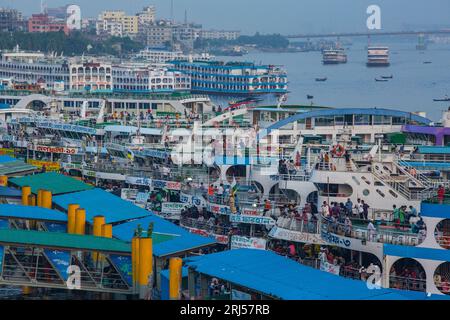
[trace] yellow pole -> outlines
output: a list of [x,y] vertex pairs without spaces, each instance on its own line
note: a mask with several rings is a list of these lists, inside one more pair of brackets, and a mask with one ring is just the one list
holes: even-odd
[[68,218],[67,229],[67,233],[73,234],[75,233],[76,217],[76,211],[79,207],[79,205],[77,204],[69,204],[68,209]]
[[42,193],[42,200],[41,204],[43,208],[51,209],[52,207],[52,195],[51,191],[45,190],[43,190]]
[[136,290],[138,282],[139,260],[139,238],[137,237],[133,237],[132,240],[132,272],[133,286]]
[[102,231],[101,236],[104,237],[108,238],[112,238],[112,224],[104,224],[102,227]]
[[6,187],[8,184],[8,176],[4,175],[0,176],[0,186],[2,186]]
[[38,190],[37,199],[37,206],[42,207],[42,196],[43,190],[41,189]]
[[179,300],[180,298],[181,287],[182,277],[182,259],[180,258],[171,258],[169,261],[169,296],[171,300]]
[[95,216],[93,219],[93,235],[96,236],[101,237],[102,235],[102,226],[106,223],[105,221],[105,217],[103,216]]
[[27,186],[23,186],[22,189],[22,205],[28,205],[28,198],[30,194],[31,196],[31,187]]
[[75,221],[75,234],[84,235],[85,233],[86,216],[86,212],[85,209],[79,208],[77,210],[76,208]]
[[149,291],[150,277],[152,275],[153,267],[152,242],[152,238],[139,238],[139,269],[138,273],[139,273],[138,277],[139,285],[139,294],[141,299],[145,298]]
[[28,205],[31,206],[36,206],[36,196],[34,194],[30,194],[28,197]]

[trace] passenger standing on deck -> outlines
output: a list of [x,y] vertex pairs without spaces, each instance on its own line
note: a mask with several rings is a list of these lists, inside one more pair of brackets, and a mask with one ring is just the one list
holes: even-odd
[[440,185],[437,192],[438,194],[438,199],[440,204],[442,204],[445,196],[445,188],[441,185]]
[[349,197],[345,205],[345,206],[347,213],[348,214],[352,214],[353,204],[350,198]]
[[368,210],[370,206],[362,200],[361,203],[362,203],[363,213],[363,218],[366,220],[368,220]]
[[329,217],[330,213],[330,208],[327,203],[328,202],[324,201],[322,206],[321,207],[321,212],[323,217]]

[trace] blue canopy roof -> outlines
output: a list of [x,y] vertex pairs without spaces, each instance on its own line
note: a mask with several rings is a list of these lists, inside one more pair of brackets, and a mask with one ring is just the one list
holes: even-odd
[[450,261],[450,250],[437,249],[431,248],[427,248],[410,246],[394,245],[388,244],[384,244],[383,252],[386,255],[401,257],[405,257],[417,259],[422,259],[440,261]]
[[403,291],[388,289],[371,290],[367,288],[366,282],[348,279],[302,265],[295,261],[278,255],[270,251],[250,249],[238,249],[207,255],[185,258],[186,266],[193,268],[198,272],[222,279],[270,296],[290,300],[346,300],[350,299],[363,300],[393,300],[420,299],[418,297],[403,295]]
[[450,154],[450,147],[438,146],[419,146],[418,149],[419,153],[424,154]]
[[130,202],[124,200],[119,197],[98,188],[93,189],[80,192],[66,194],[53,197],[53,202],[59,206],[67,210],[69,204],[78,204],[86,210],[86,220],[92,223],[95,216],[100,215],[105,216],[106,223],[115,223],[132,219],[136,219],[150,215],[150,212],[136,206]]
[[151,221],[154,223],[154,232],[162,234],[176,235],[173,239],[156,244],[154,244],[153,250],[153,254],[159,257],[173,254],[201,247],[214,244],[216,243],[215,239],[193,234],[182,228],[166,220],[155,215],[152,214],[144,218],[133,220],[113,227],[113,235],[114,237],[124,241],[131,241],[131,240],[139,223],[145,231]]
[[0,218],[16,218],[33,220],[48,221],[67,222],[67,215],[62,212],[34,206],[28,206],[8,204],[0,204]]
[[21,190],[20,190],[13,188],[8,187],[0,186],[0,197],[21,197],[22,193]]
[[5,163],[17,161],[17,159],[7,155],[0,155],[0,163]]

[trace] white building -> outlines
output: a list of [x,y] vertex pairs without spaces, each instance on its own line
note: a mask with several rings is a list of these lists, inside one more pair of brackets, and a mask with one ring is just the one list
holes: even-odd
[[207,39],[205,40],[212,39],[219,39],[232,40],[236,40],[240,35],[240,31],[236,31],[216,30],[201,30],[199,36],[202,39]]
[[99,91],[111,91],[113,87],[112,72],[112,67],[110,63],[100,62],[89,62],[85,63],[79,62],[75,62],[70,64],[69,69],[70,86],[70,90],[75,91],[82,91],[86,90]]
[[98,20],[96,24],[96,29],[97,35],[107,35],[117,37],[122,37],[124,33],[122,23],[113,21],[111,20]]

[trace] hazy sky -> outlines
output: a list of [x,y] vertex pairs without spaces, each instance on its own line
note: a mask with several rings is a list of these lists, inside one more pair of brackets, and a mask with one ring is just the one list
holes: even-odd
[[[207,28],[239,29],[248,34],[258,31],[265,33],[274,32],[286,34],[307,32],[354,31],[361,31],[365,29],[367,16],[366,11],[368,5],[375,4],[381,6],[382,18],[382,28],[386,30],[396,30],[403,29],[408,25],[430,26],[437,25],[443,25],[450,26],[450,0],[445,0],[174,0],[174,16],[176,20],[183,21],[185,9],[188,9],[188,19],[202,24]],[[123,9],[130,14],[134,14],[144,6],[153,4],[157,7],[157,18],[170,18],[170,0],[46,0],[48,7],[55,7],[71,3],[80,5],[83,16],[92,17],[97,16],[100,11],[106,9]],[[21,10],[26,15],[39,11],[40,5],[40,0],[0,0],[0,6],[13,7]]]

